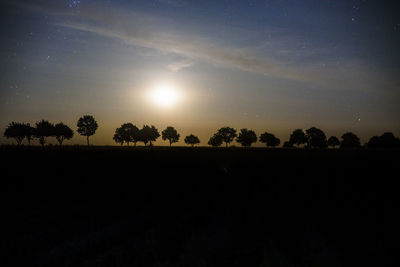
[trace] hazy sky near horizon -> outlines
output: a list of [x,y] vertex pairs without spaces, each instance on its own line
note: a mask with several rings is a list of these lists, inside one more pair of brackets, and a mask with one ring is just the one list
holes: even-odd
[[[99,123],[99,131],[93,138],[94,144],[113,144],[112,137],[115,128],[128,121],[140,127],[144,124],[154,124],[160,131],[170,125],[176,127],[183,137],[191,133],[198,134],[204,146],[217,128],[227,125],[237,128],[251,128],[259,134],[265,131],[274,133],[284,142],[293,129],[315,126],[324,130],[328,137],[350,131],[359,135],[364,143],[369,137],[389,131],[400,137],[400,9],[396,1],[344,0],[254,0],[191,1],[187,0],[133,0],[129,1],[83,0],[78,1],[62,0],[11,0],[1,2],[0,85],[0,126],[3,132],[9,122],[16,121],[34,123],[42,119],[58,122],[63,121],[76,131],[76,121],[84,114],[92,114]],[[166,84],[182,93],[182,99],[171,108],[160,107],[146,98],[147,93],[161,84]],[[85,143],[85,137],[75,136],[69,143]]]

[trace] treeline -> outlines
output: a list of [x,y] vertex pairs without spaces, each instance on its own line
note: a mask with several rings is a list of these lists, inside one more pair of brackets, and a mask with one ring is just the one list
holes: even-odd
[[[48,137],[55,137],[61,146],[64,140],[70,140],[74,135],[73,129],[61,122],[56,124],[43,120],[36,123],[34,128],[28,123],[22,123],[10,122],[3,135],[7,138],[14,138],[19,146],[26,138],[29,145],[33,139],[37,138],[42,146],[44,146]],[[351,132],[344,133],[340,138],[331,135],[328,139],[322,130],[315,127],[312,127],[304,131],[301,129],[295,129],[291,134],[289,140],[283,143],[284,148],[300,147],[313,148],[325,148],[329,147],[352,148],[358,148],[362,147],[358,136]],[[180,141],[180,135],[174,127],[169,126],[160,133],[154,125],[145,125],[140,129],[135,125],[131,123],[125,123],[116,129],[112,140],[121,145],[133,143],[134,147],[138,142],[142,142],[146,146],[152,146],[155,141],[161,136],[163,141],[168,141],[170,146]],[[271,133],[267,132],[262,133],[258,137],[254,131],[244,128],[239,131],[230,127],[222,127],[208,139],[208,145],[215,147],[219,147],[224,143],[227,148],[234,140],[244,147],[249,147],[258,141],[265,144],[268,147],[276,147],[281,144],[281,140]],[[387,132],[379,136],[374,136],[363,146],[370,148],[400,148],[400,139],[395,137],[393,133]],[[78,119],[77,126],[77,132],[81,135],[87,137],[87,145],[89,145],[89,137],[95,134],[98,127],[97,123],[93,116],[86,115]],[[200,143],[200,139],[194,134],[190,134],[184,138],[184,142],[192,147]]]
[[[10,122],[3,135],[7,138],[11,138],[15,139],[18,145],[21,145],[24,139],[27,139],[29,146],[33,139],[37,138],[40,144],[43,146],[46,144],[47,138],[51,137],[55,137],[58,142],[61,146],[64,141],[70,139],[74,136],[74,132],[70,127],[66,125],[61,122],[56,124],[54,124],[46,120],[42,120],[38,122],[37,121],[34,127],[27,123]],[[98,127],[98,125],[93,116],[86,115],[78,119],[77,126],[77,131],[79,134],[87,137],[87,143],[89,146],[89,137],[95,134]]]

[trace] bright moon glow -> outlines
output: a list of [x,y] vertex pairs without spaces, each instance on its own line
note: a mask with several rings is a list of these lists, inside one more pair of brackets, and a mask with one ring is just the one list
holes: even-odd
[[152,102],[158,106],[164,108],[170,108],[176,106],[177,103],[181,100],[182,96],[182,95],[177,89],[172,86],[168,84],[161,84],[154,89],[149,92],[148,96],[151,101]]

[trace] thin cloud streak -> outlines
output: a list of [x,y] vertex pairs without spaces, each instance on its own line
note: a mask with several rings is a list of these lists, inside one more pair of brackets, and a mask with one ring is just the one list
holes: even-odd
[[139,30],[132,29],[128,30],[121,30],[121,28],[115,28],[97,27],[89,25],[69,23],[70,24],[57,24],[72,29],[94,33],[103,36],[121,40],[130,44],[153,49],[168,53],[172,53],[180,55],[192,60],[199,60],[232,68],[237,68],[244,71],[253,72],[269,76],[272,76],[304,82],[318,82],[313,79],[311,79],[305,75],[298,74],[283,64],[272,60],[268,60],[247,54],[243,50],[219,46],[211,41],[186,35],[181,35],[153,32],[149,33]]
[[[361,61],[349,61],[337,67],[333,67],[328,70],[319,65],[299,66],[294,67],[287,63],[281,63],[275,60],[270,60],[257,56],[253,56],[244,49],[239,49],[223,47],[208,39],[196,37],[185,34],[177,34],[159,33],[155,31],[146,31],[142,29],[133,29],[125,30],[120,28],[96,27],[90,25],[76,24],[71,23],[69,24],[58,24],[62,26],[77,30],[89,32],[103,36],[120,40],[133,45],[154,49],[166,53],[173,53],[185,57],[190,61],[194,61],[198,60],[221,66],[238,69],[249,72],[262,74],[271,77],[286,79],[308,84],[313,87],[336,89],[369,90],[374,90],[380,86],[386,86],[386,88],[398,88],[399,85],[397,81],[390,81],[385,76],[378,73],[372,73],[367,70]],[[177,71],[181,68],[176,65],[169,68]],[[356,79],[360,77],[364,79]]]
[[[172,21],[143,13],[115,8],[104,8],[93,6],[82,7],[79,13],[69,11],[52,2],[50,6],[27,3],[23,1],[18,5],[36,12],[44,12],[53,16],[57,25],[76,30],[93,33],[102,36],[119,40],[133,45],[157,50],[166,53],[177,54],[186,58],[185,62],[204,61],[215,65],[238,69],[248,72],[257,73],[268,76],[300,82],[315,87],[334,89],[370,90],[375,92],[378,87],[384,86],[391,89],[399,88],[399,81],[391,79],[381,72],[371,72],[361,61],[348,59],[344,64],[329,69],[321,68],[321,64],[305,65],[293,64],[268,57],[268,52],[261,55],[254,54],[257,49],[247,49],[223,46],[214,39],[207,38],[182,31],[178,32],[173,32],[164,27]],[[166,67],[172,71],[178,71],[193,64],[179,63],[173,63]],[[271,55],[277,52],[271,50]]]
[[180,61],[174,62],[172,63],[167,66],[167,69],[173,72],[178,72],[182,70],[183,69],[188,68],[194,65],[194,62],[186,60],[182,60],[184,61]]

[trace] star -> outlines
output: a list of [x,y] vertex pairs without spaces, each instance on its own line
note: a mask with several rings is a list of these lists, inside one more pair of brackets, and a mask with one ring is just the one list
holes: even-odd
[[82,1],[76,0],[70,0],[68,6],[68,7],[73,9],[74,8],[79,8],[79,6],[81,2]]

